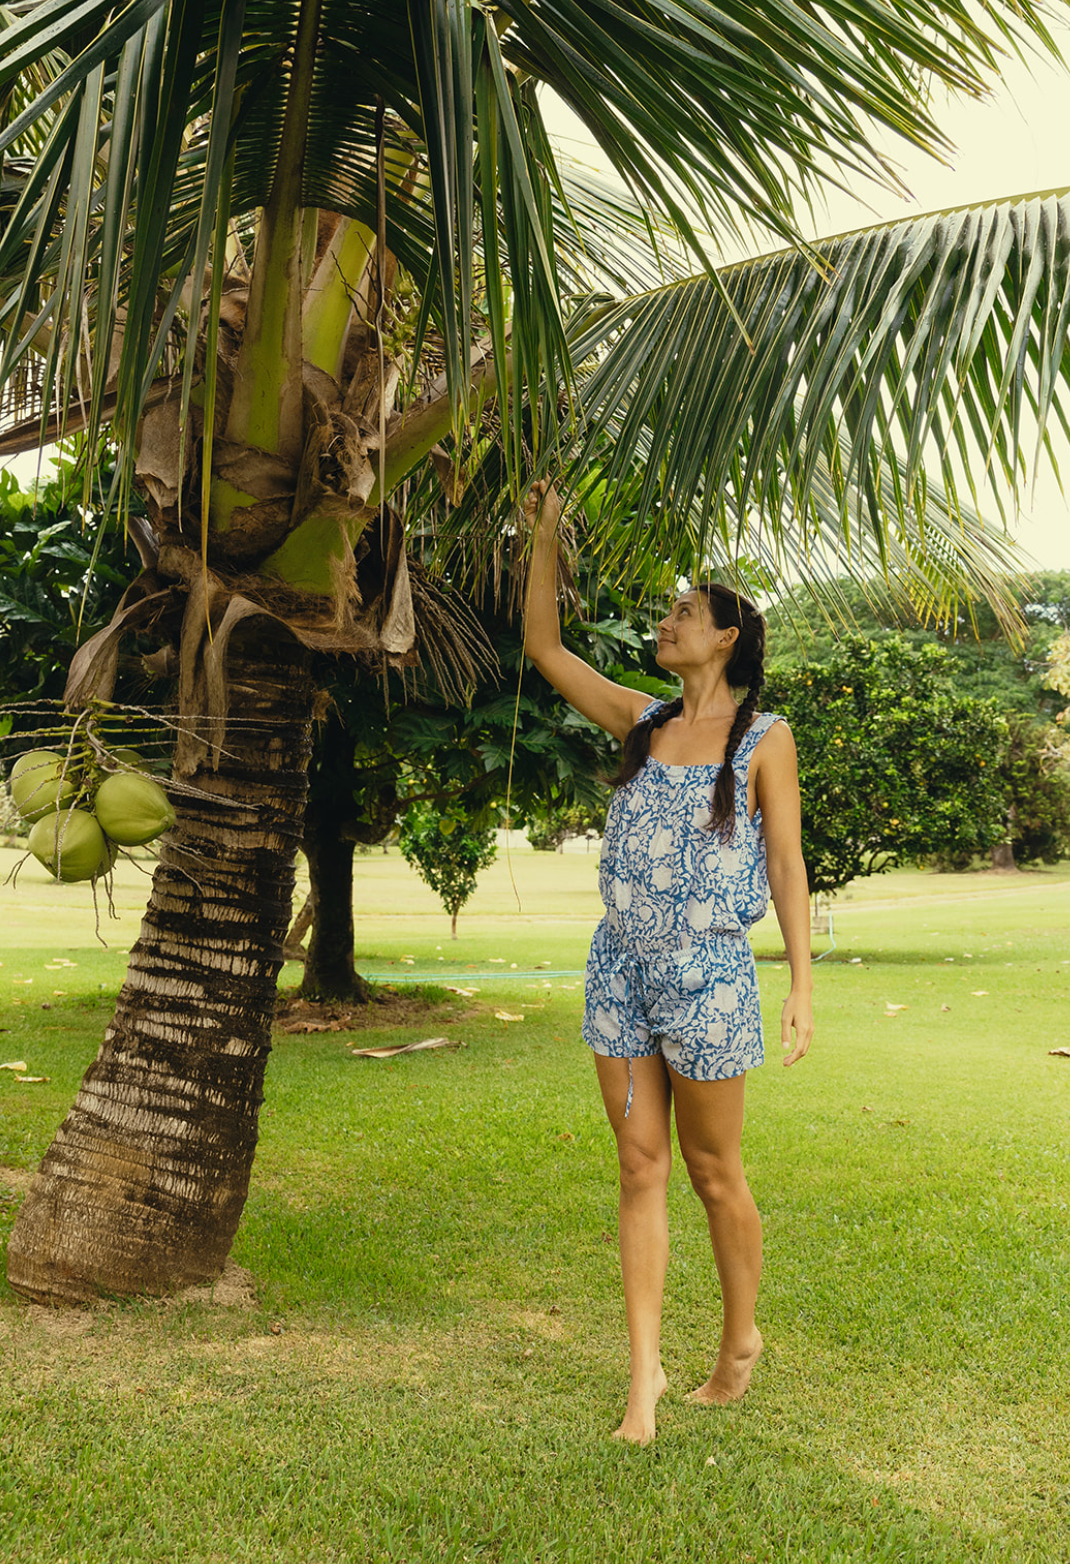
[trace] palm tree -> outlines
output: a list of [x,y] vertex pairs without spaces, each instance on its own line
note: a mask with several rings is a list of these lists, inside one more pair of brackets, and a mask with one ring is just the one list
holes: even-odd
[[[810,9],[792,1],[414,0],[23,0],[3,10],[0,40],[0,316],[3,452],[109,422],[123,444],[118,501],[136,483],[149,502],[144,564],[110,627],[78,653],[66,696],[73,711],[109,698],[120,634],[151,627],[172,649],[179,682],[178,823],[164,846],[141,934],[104,1044],[24,1203],[9,1246],[9,1279],[25,1296],[58,1300],[169,1288],[219,1273],[245,1200],[304,795],[315,649],[412,660],[424,581],[407,567],[403,521],[406,487],[432,460],[455,498],[492,443],[505,492],[515,494],[527,465],[616,439],[620,476],[639,455],[666,502],[640,541],[670,563],[731,552],[747,533],[805,551],[833,525],[851,546],[912,561],[971,556],[953,516],[926,522],[922,460],[932,436],[953,446],[963,424],[1014,473],[1022,399],[1043,416],[1066,377],[1066,201],[993,208],[991,220],[909,225],[809,249],[798,244],[793,212],[824,179],[891,178],[866,138],[870,122],[940,150],[922,82],[979,92],[1004,48],[1051,47],[1042,3],[877,2]],[[556,162],[538,108],[543,83],[572,105],[631,190],[621,198]],[[788,252],[718,274],[706,255],[720,235],[769,234]]]

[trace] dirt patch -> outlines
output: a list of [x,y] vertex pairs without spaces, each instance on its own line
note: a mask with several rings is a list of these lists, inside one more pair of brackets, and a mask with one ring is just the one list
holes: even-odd
[[33,1170],[17,1169],[0,1166],[0,1187],[21,1195],[25,1194],[28,1190],[33,1177]]
[[321,1032],[345,1032],[373,1028],[394,1028],[424,1025],[441,1021],[455,1021],[472,1012],[471,1008],[447,1001],[430,1000],[423,994],[384,989],[376,989],[372,1000],[364,1005],[333,1001],[318,1002],[293,995],[280,995],[276,1011],[275,1031],[296,1035]]
[[[124,1305],[111,1298],[69,1306],[53,1306],[34,1303],[20,1303],[7,1315],[0,1316],[0,1339],[23,1326],[32,1326],[45,1338],[56,1340],[85,1337],[104,1321],[116,1329],[137,1329],[138,1314],[124,1312]],[[213,1283],[197,1284],[163,1297],[128,1299],[128,1307],[152,1315],[187,1303],[252,1313],[260,1308],[255,1277],[248,1271],[228,1259],[220,1277]]]
[[195,1285],[160,1300],[167,1305],[194,1303],[251,1311],[259,1308],[256,1280],[252,1273],[228,1259],[220,1277],[214,1282]]

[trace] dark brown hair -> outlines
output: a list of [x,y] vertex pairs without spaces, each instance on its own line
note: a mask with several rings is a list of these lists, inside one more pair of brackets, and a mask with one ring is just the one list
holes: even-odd
[[[727,742],[725,756],[712,795],[709,829],[718,831],[725,841],[732,836],[735,818],[735,776],[732,761],[753,720],[764,681],[765,623],[756,607],[730,589],[715,583],[702,583],[696,587],[707,599],[715,627],[721,629],[736,627],[739,631],[726,672],[727,681],[733,689],[745,688],[746,693],[738,708]],[[652,733],[683,710],[683,700],[679,697],[635,724],[623,741],[620,770],[609,780],[611,787],[623,786],[637,775],[649,756]]]

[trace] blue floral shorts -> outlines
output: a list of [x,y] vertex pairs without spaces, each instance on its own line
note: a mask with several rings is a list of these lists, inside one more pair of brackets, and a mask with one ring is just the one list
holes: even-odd
[[762,1065],[764,1056],[761,1017],[754,957],[746,933],[712,933],[705,942],[669,952],[641,954],[622,945],[604,920],[595,932],[587,964],[585,1009],[582,1035],[595,1054],[631,1059],[661,1054],[672,1069],[686,1078],[705,1081],[731,1078]]

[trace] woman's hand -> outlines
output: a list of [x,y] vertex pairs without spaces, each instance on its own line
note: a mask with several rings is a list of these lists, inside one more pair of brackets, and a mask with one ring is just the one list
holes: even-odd
[[[785,1067],[790,1066],[807,1054],[814,1032],[812,997],[809,993],[797,993],[793,988],[784,1004],[782,1012],[782,1047],[789,1051],[783,1061]],[[794,1048],[792,1044],[792,1030],[795,1034]]]
[[524,501],[523,511],[527,526],[533,531],[540,526],[546,526],[556,531],[561,515],[561,503],[553,482],[549,479],[535,480]]

